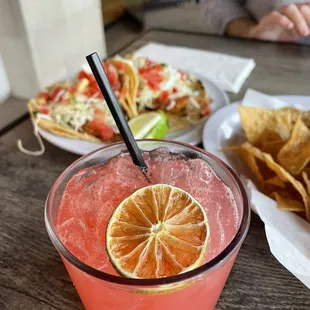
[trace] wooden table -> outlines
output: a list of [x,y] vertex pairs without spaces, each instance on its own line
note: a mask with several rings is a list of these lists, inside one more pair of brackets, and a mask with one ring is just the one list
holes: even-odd
[[[27,148],[36,148],[37,144],[33,136],[31,122],[27,119],[8,131],[0,137],[0,305],[0,309],[15,310],[46,310],[59,309],[64,310],[83,309],[82,305],[59,257],[49,240],[45,230],[43,215],[45,199],[51,186],[57,177],[77,156],[61,150],[46,142],[46,153],[40,157],[33,157],[22,154],[17,150],[16,141],[20,137]],[[289,95],[310,95],[309,81],[310,63],[310,48],[305,46],[281,45],[193,34],[153,30],[148,32],[123,50],[124,53],[132,51],[150,41],[173,44],[249,57],[256,59],[257,66],[239,94],[230,96],[232,101],[241,99],[248,86],[270,94]],[[253,215],[251,227],[221,297],[216,309],[249,309],[310,310],[310,291],[277,261],[270,252],[264,231],[264,225],[257,216]]]

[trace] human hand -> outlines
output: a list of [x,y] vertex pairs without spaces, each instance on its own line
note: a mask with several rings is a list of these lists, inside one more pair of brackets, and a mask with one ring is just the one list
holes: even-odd
[[294,42],[303,37],[310,35],[310,4],[291,4],[289,5],[280,7],[277,11],[273,11],[267,15],[262,18],[257,25],[251,27],[248,31],[248,38],[272,41]]

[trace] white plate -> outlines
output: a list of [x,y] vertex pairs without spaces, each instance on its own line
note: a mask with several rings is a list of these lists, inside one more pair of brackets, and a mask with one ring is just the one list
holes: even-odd
[[[73,139],[66,138],[55,135],[49,132],[39,128],[39,132],[41,136],[52,144],[67,151],[80,155],[83,155],[105,145],[105,143],[96,143]],[[166,136],[167,139],[183,142],[195,145],[201,143],[202,139],[202,131],[205,121],[204,121],[199,124],[195,126],[189,127],[185,130],[182,130],[178,132],[171,133]],[[203,84],[205,85],[208,92],[213,101],[212,106],[212,111],[214,112],[228,104],[229,102],[228,96],[213,83],[210,81],[203,78],[200,78]]]
[[[242,131],[239,114],[236,107],[241,103],[239,102],[235,102],[221,109],[209,117],[205,125],[203,131],[203,143],[204,149],[218,157],[234,169],[236,172],[241,173],[247,177],[251,177],[250,173],[244,165],[240,161],[238,157],[233,154],[229,154],[229,152],[222,152],[219,150],[226,146],[239,145],[246,141]],[[278,96],[277,98],[285,103],[289,106],[297,106],[300,108],[304,107],[305,110],[309,109],[310,105],[310,97],[306,96]]]
[[[294,213],[278,209],[275,201],[274,201],[260,192],[252,186],[250,180],[255,180],[246,165],[235,155],[230,152],[221,153],[220,149],[226,146],[240,144],[245,140],[240,122],[239,114],[237,108],[240,101],[225,107],[211,116],[204,127],[203,136],[203,144],[205,149],[217,156],[234,169],[239,175],[243,176],[248,194],[251,207],[254,212],[257,213],[265,225],[265,232],[271,253],[275,256],[277,260],[309,288],[310,288],[310,259],[309,244],[310,224]],[[279,96],[278,98],[288,106],[297,107],[303,110],[310,110],[310,97],[298,96]],[[264,94],[258,93],[255,100],[261,105],[268,105],[268,98]],[[249,104],[254,104],[254,101],[247,100]]]

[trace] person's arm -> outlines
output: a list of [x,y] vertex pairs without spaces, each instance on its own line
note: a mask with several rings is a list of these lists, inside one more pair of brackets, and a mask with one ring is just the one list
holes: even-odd
[[[229,33],[226,28],[235,21],[238,21],[237,26],[237,33],[241,32],[242,26],[246,26],[247,22],[252,22],[250,16],[244,6],[245,4],[245,0],[203,0],[201,4],[205,14],[206,20],[210,26],[212,32],[222,35],[226,32],[231,35],[235,35],[233,33]],[[233,27],[232,31],[235,32],[235,27]],[[242,37],[244,35],[241,33]]]
[[257,24],[254,20],[248,17],[243,17],[238,19],[237,19],[227,24],[225,31],[228,35],[237,37],[246,38],[251,38],[251,32],[252,30]]
[[249,18],[243,18],[237,19],[228,24],[226,28],[226,32],[228,35],[252,39],[272,41],[294,42],[310,35],[310,3],[291,3],[291,4],[278,7],[277,10],[272,11],[265,15],[257,22],[253,21]]

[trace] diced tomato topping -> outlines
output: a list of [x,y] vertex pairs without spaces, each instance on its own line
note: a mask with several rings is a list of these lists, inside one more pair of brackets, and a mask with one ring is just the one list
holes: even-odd
[[158,90],[160,87],[160,82],[159,84],[156,80],[150,79],[148,80],[148,84],[150,87],[151,88],[154,90]]
[[109,65],[108,62],[104,62],[106,63],[103,63],[104,70],[107,72],[108,72]]
[[94,112],[95,118],[97,120],[104,120],[105,114],[101,109],[96,108]]
[[92,89],[87,89],[83,94],[87,97],[89,98],[92,97],[93,93],[91,90]]
[[139,73],[147,83],[149,87],[150,87],[154,90],[156,90],[160,89],[160,85],[163,81],[164,80],[163,73],[163,68],[161,64],[157,64],[147,59],[146,62],[145,66],[139,69]]
[[78,79],[81,79],[86,78],[84,79],[89,79],[89,73],[88,75],[85,71],[81,70],[78,74]]
[[100,131],[102,140],[111,140],[114,136],[114,132],[112,128],[106,125],[102,124],[101,126],[100,124]]
[[121,62],[119,63],[114,64],[116,68],[120,71],[126,71],[126,64]]
[[139,73],[142,75],[147,72],[148,72],[149,68],[145,68],[147,67],[143,68],[139,68]]
[[150,61],[152,60],[146,59],[145,65],[147,66],[145,67],[152,67],[154,64],[154,62]]
[[89,84],[92,88],[93,87],[97,86],[97,83],[95,77],[93,75],[89,75],[88,80],[89,80]]
[[97,132],[100,136],[100,137],[103,141],[106,140],[110,140],[114,137],[114,133],[113,129],[109,126],[108,126],[101,122],[103,121],[97,120],[95,119],[89,123],[89,126]]
[[140,74],[147,83],[153,90],[157,90],[160,88],[160,84],[163,82],[164,78],[161,71],[154,70],[151,68],[147,70],[141,70],[140,68],[139,72]]
[[107,76],[111,84],[113,85],[117,84],[118,80],[118,78],[117,74],[112,73],[114,72],[108,71],[107,74]]
[[[86,78],[89,82],[87,89],[82,93],[86,96],[90,98],[96,95],[97,98],[103,98],[103,96],[101,93],[95,78],[92,74],[88,74],[81,70],[78,76],[80,80],[81,79]],[[109,79],[111,84],[112,84],[113,80],[113,78],[111,74],[109,73],[107,73]],[[104,66],[105,70],[111,70],[107,68],[109,67],[107,63],[105,63]],[[111,81],[112,79],[112,83]]]
[[173,87],[172,91],[174,94],[178,92],[177,88],[175,87]]
[[39,98],[42,99],[48,100],[49,99],[49,95],[48,92],[43,92],[39,94]]
[[168,91],[165,91],[161,92],[160,96],[160,100],[165,101],[169,99],[169,92]]
[[47,106],[43,106],[39,107],[39,113],[46,114],[50,113],[49,112],[49,110]]
[[[50,99],[53,101],[54,101],[58,94],[61,90],[61,87],[57,86],[52,92],[50,95]],[[59,97],[57,101],[59,101],[60,98]]]
[[[103,98],[103,96],[100,90],[95,78],[93,74],[88,74],[84,71],[80,71],[78,75],[79,80],[80,79],[86,79],[90,82],[89,83],[86,90],[82,93],[86,96],[90,98],[94,96],[101,99]],[[106,61],[103,65],[110,83],[115,91],[120,90],[121,86],[121,83],[119,77],[118,72],[115,66],[107,62]]]
[[102,99],[103,99],[103,96],[100,90],[99,91],[99,87],[98,89],[97,96],[95,97]]
[[158,71],[162,71],[162,65],[161,64],[157,64],[153,66],[153,69]]
[[94,120],[90,121],[89,124],[90,128],[95,129],[97,129],[97,122]]
[[48,91],[47,93],[46,91],[41,93],[38,96],[37,101],[39,105],[43,105],[47,104],[49,97]]
[[70,87],[68,91],[69,91],[70,94],[73,94],[77,92],[77,88],[75,87]]
[[117,69],[115,66],[107,62],[105,64],[104,62],[104,67],[107,74],[108,79],[112,86],[117,87],[121,86],[120,85],[119,77]]

